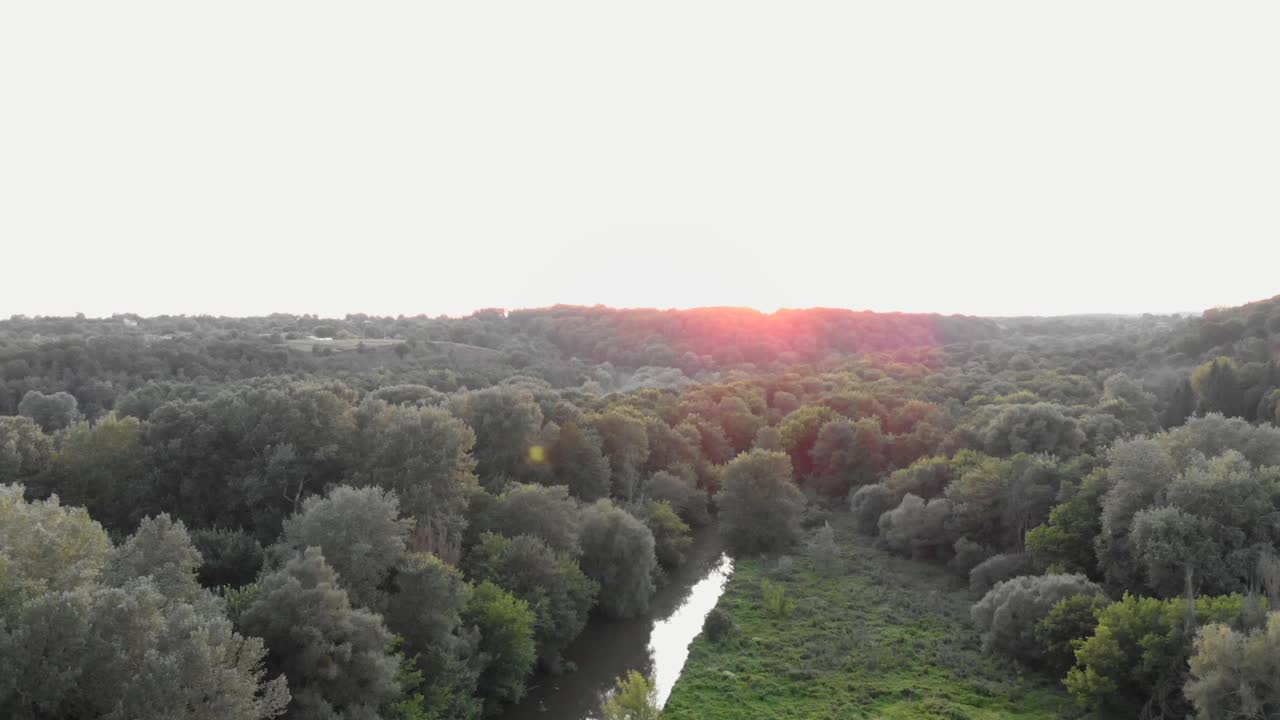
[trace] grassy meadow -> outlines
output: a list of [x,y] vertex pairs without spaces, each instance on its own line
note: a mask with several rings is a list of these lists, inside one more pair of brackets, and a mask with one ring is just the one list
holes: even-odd
[[[944,720],[1046,719],[1074,716],[1071,701],[1062,690],[1032,676],[1022,677],[1014,665],[981,652],[979,639],[967,617],[973,599],[960,582],[928,564],[898,558],[878,549],[837,518],[833,522],[842,553],[840,571],[831,577],[818,576],[806,556],[740,559],[718,607],[731,618],[737,630],[715,643],[704,633],[695,640],[686,667],[665,708],[664,720],[778,719],[829,720],[849,718]],[[793,605],[789,613],[767,609],[764,595],[768,582],[782,588]]]

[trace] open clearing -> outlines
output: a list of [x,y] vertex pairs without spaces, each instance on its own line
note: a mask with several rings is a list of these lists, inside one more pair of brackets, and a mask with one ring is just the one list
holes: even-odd
[[[807,558],[777,559],[751,558],[740,560],[718,607],[734,619],[739,632],[718,644],[701,635],[694,641],[688,662],[663,713],[666,720],[794,719],[897,718],[919,720],[976,720],[1061,718],[1076,714],[1066,693],[1031,676],[1024,680],[1013,665],[981,652],[979,639],[968,620],[971,595],[937,566],[902,559],[877,549],[847,526],[847,516],[837,516],[832,522],[842,549],[843,567],[835,578],[815,575]],[[783,586],[796,607],[785,619],[766,612],[761,585],[768,579]]]

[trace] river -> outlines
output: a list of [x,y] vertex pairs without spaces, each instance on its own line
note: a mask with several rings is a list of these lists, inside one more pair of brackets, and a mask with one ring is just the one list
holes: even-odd
[[696,533],[685,564],[669,574],[665,585],[656,592],[648,615],[623,621],[592,618],[584,631],[566,651],[566,658],[577,665],[576,671],[557,677],[538,675],[531,679],[529,692],[521,702],[506,709],[501,716],[505,720],[594,720],[601,704],[614,688],[615,679],[630,670],[638,670],[655,680],[660,708],[665,703],[686,662],[690,644],[700,631],[705,617],[716,604],[732,571],[733,561],[724,553],[716,528],[708,527]]

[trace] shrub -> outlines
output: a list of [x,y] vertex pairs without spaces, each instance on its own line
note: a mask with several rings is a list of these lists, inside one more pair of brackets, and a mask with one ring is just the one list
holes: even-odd
[[971,618],[982,636],[983,646],[987,651],[998,650],[1022,662],[1037,663],[1044,659],[1043,649],[1035,634],[1037,626],[1058,602],[1074,595],[1102,595],[1102,589],[1082,575],[1052,575],[1048,576],[1022,576],[999,583],[971,608]]
[[713,608],[707,616],[704,622],[703,631],[711,642],[719,643],[735,635],[738,631],[737,625],[728,614],[719,608]]
[[841,560],[839,550],[834,537],[834,531],[829,523],[820,528],[814,533],[808,549],[815,571],[824,576],[830,576],[838,574],[840,570]]
[[948,525],[952,512],[951,502],[943,497],[927,501],[908,493],[898,507],[881,515],[878,525],[881,537],[890,550],[917,558],[935,559],[940,557],[944,560],[952,545]]
[[1033,572],[1033,563],[1029,555],[1021,553],[1013,554],[1000,554],[993,556],[973,567],[969,574],[971,591],[985,594],[997,584],[1008,579]]
[[968,577],[973,568],[981,564],[988,556],[988,551],[980,544],[973,541],[966,537],[962,537],[955,542],[954,547],[955,554],[947,566]]
[[796,606],[794,600],[788,597],[784,586],[764,580],[762,587],[763,600],[765,609],[776,619],[784,619],[790,616]]
[[875,484],[858,487],[849,497],[849,505],[857,531],[866,535],[876,535],[878,531],[878,522],[882,514],[892,509],[895,499],[891,491],[883,485]]
[[601,708],[602,720],[658,720],[661,714],[657,702],[657,691],[655,683],[634,670],[630,670],[625,678],[618,678],[615,683],[616,691],[604,703]]

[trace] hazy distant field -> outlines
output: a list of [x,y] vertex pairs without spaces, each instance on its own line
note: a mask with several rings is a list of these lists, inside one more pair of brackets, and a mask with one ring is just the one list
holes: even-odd
[[366,348],[372,349],[386,347],[405,343],[402,339],[318,339],[310,338],[308,339],[291,339],[283,341],[290,349],[309,352],[316,346],[329,349],[335,352],[356,351],[362,342]]

